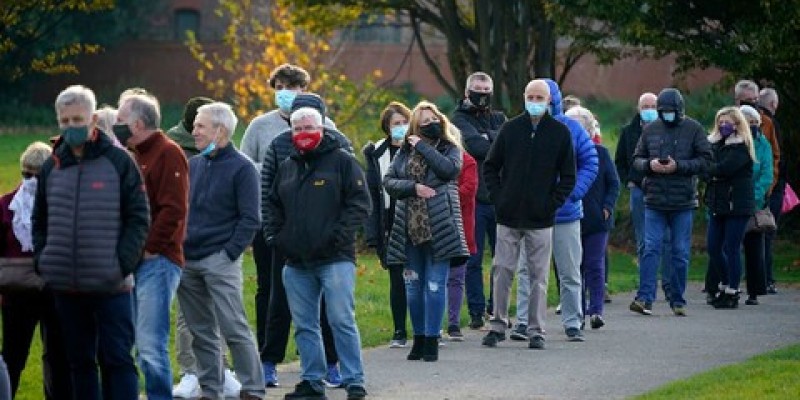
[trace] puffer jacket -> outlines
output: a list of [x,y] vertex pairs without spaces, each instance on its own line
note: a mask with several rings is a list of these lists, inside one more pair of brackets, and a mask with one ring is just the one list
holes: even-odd
[[550,105],[550,112],[555,119],[567,126],[571,134],[575,156],[576,170],[576,181],[573,189],[563,205],[556,212],[556,224],[573,222],[583,218],[583,209],[582,200],[591,187],[598,174],[599,168],[599,160],[595,146],[588,134],[578,121],[563,114],[562,97],[558,84],[550,79],[545,79],[550,89],[551,100]]
[[732,216],[751,216],[755,210],[755,205],[753,183],[753,161],[746,145],[741,137],[735,135],[723,140],[719,134],[715,133],[707,138],[712,145],[714,159],[709,168],[707,176],[707,183],[704,200],[710,214],[715,217]]
[[397,153],[383,182],[387,192],[396,200],[395,216],[390,235],[387,252],[387,265],[406,265],[407,217],[407,208],[406,199],[416,195],[415,184],[421,183],[435,190],[436,194],[427,200],[427,206],[433,239],[431,243],[434,261],[449,260],[451,265],[462,265],[470,255],[466,245],[460,206],[457,180],[463,163],[461,151],[457,146],[442,140],[435,147],[422,141],[418,142],[414,150],[420,152],[427,162],[428,168],[424,182],[417,182],[406,172],[412,149],[408,143]]
[[765,209],[768,205],[768,199],[767,195],[770,189],[773,185],[773,159],[771,146],[768,140],[760,130],[756,130],[753,134],[755,152],[757,161],[753,163],[753,172],[754,194],[757,209]]
[[141,258],[149,227],[150,213],[141,173],[130,155],[122,149],[115,147],[105,134],[96,130],[85,145],[82,159],[77,159],[63,140],[58,141],[52,156],[43,165],[40,173],[32,219],[35,258],[38,271],[48,286],[53,290],[82,293],[112,293],[130,289],[128,276],[135,271]]

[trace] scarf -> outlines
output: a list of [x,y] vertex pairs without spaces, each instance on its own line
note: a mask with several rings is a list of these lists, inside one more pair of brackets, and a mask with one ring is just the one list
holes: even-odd
[[32,230],[31,218],[34,204],[37,182],[36,178],[24,179],[22,185],[13,198],[9,206],[9,210],[13,212],[12,226],[14,234],[21,245],[22,251],[27,252],[33,251]]
[[[409,238],[411,239],[413,245],[417,246],[428,241],[432,240],[432,236],[428,212],[426,199],[416,196],[407,198],[408,212],[407,226]],[[427,172],[427,163],[423,156],[413,149],[407,167],[407,171],[410,176],[416,183],[423,183]]]

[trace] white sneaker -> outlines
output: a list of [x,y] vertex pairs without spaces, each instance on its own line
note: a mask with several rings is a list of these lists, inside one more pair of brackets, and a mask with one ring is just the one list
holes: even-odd
[[240,383],[235,376],[232,370],[226,368],[224,372],[224,376],[223,393],[224,397],[232,397],[239,398],[242,385]]
[[179,383],[173,387],[173,397],[178,398],[188,399],[192,398],[199,397],[201,393],[199,382],[197,376],[193,374],[184,374],[181,379]]

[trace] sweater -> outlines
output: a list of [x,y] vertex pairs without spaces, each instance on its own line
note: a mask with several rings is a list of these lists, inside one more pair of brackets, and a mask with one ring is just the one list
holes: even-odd
[[260,225],[258,183],[258,173],[250,160],[230,143],[209,155],[193,157],[189,162],[190,183],[187,234],[184,244],[184,252],[187,260],[199,260],[223,250],[231,261],[236,260],[252,241]]
[[528,113],[524,112],[503,125],[484,163],[484,178],[495,208],[497,222],[513,229],[523,229],[528,230],[549,228],[555,224],[555,214],[557,209],[562,206],[574,187],[576,178],[575,155],[573,149],[571,133],[565,125],[547,114],[543,115],[535,128]]
[[180,267],[184,265],[183,242],[185,234],[188,209],[189,175],[188,163],[181,148],[159,131],[153,134],[143,142],[137,145],[133,151],[136,160],[142,172],[150,206],[151,226],[145,245],[145,251],[152,254],[161,254]]
[[[581,220],[581,235],[587,235],[602,232],[610,232],[614,225],[614,210],[620,191],[620,181],[608,150],[604,146],[597,144],[596,149],[600,160],[598,177],[595,180],[589,191],[583,199],[584,216]],[[606,220],[603,210],[607,210],[610,214]]]

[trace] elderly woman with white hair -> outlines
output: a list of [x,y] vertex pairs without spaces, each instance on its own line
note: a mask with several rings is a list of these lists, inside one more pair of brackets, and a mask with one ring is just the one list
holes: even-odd
[[581,220],[581,242],[583,250],[581,266],[581,274],[583,282],[583,299],[584,315],[589,315],[589,322],[592,329],[598,329],[606,324],[603,318],[606,275],[606,263],[607,245],[609,233],[613,227],[613,214],[620,191],[620,180],[609,151],[594,138],[598,136],[596,120],[589,110],[580,106],[575,106],[566,112],[566,115],[577,120],[592,136],[598,156],[599,164],[598,174],[591,187],[582,201],[584,216]]

